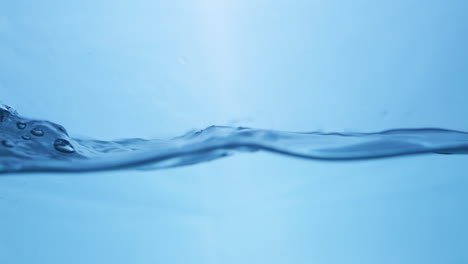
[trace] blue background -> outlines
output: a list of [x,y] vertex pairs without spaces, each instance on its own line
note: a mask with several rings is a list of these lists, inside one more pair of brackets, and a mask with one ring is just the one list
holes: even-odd
[[[468,131],[468,24],[466,18],[468,2],[461,0],[328,1],[198,0],[187,1],[113,0],[51,1],[0,0],[0,99],[28,117],[47,119],[64,125],[72,135],[109,139],[131,137],[164,138],[179,135],[191,129],[214,125],[237,125],[292,131],[375,131],[399,127],[441,127]],[[147,172],[127,171],[81,174],[33,174],[0,178],[0,263],[341,263],[468,263],[468,177],[468,163],[465,156],[420,156],[371,161],[336,163],[314,162],[263,153],[253,153],[183,168]]]

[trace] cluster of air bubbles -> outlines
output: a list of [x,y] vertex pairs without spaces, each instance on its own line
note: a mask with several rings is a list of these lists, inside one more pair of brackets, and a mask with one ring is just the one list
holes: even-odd
[[[56,139],[53,144],[55,149],[56,150],[60,152],[69,154],[75,152],[75,148],[73,146],[68,140],[64,139]],[[3,147],[9,148],[13,148],[14,144],[9,140],[1,140],[0,143]],[[28,141],[32,139],[31,136],[27,135],[23,135],[21,138]],[[38,136],[42,136],[44,132],[39,132],[34,135]]]
[[[0,103],[0,122],[9,121],[16,121],[16,129],[24,130],[29,126],[27,120],[21,120],[17,121],[19,119],[11,117],[19,117],[16,111],[13,107]],[[60,138],[53,141],[53,146],[55,150],[60,152],[69,154],[71,153],[75,153],[75,147],[66,139]],[[45,131],[43,127],[39,126],[37,127],[33,127],[28,133],[21,135],[21,139],[28,141],[33,140],[32,136],[39,137],[45,136]],[[14,141],[3,139],[0,142],[0,146],[7,148],[13,148],[15,144]],[[51,124],[56,130],[65,135],[68,136],[67,132],[63,126],[51,123]]]

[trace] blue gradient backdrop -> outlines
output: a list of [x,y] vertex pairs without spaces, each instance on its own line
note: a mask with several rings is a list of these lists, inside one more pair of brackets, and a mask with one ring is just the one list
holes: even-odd
[[[467,0],[326,1],[202,0],[185,1],[109,0],[52,1],[0,0],[0,100],[17,108],[23,115],[51,120],[64,125],[72,135],[112,139],[128,137],[165,138],[210,125],[237,125],[294,131],[374,131],[399,127],[440,127],[468,131],[468,43]],[[261,153],[253,153],[189,167],[149,172],[125,171],[73,175],[63,174],[33,174],[0,178],[0,264],[44,263],[51,264],[74,263],[240,263],[413,264],[468,263],[468,159],[463,156],[420,156],[371,161],[336,163],[308,161]]]

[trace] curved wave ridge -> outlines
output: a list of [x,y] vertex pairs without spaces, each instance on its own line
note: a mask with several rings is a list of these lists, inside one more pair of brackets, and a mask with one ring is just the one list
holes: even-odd
[[181,136],[168,139],[142,139],[136,138],[112,141],[105,141],[70,137],[64,127],[52,122],[21,117],[11,106],[0,104],[0,173],[37,172],[81,172],[129,168],[152,169],[175,167],[204,162],[228,156],[240,152],[266,151],[313,160],[359,160],[428,153],[449,154],[468,154],[468,132],[436,128],[396,129],[370,133],[333,133],[311,132],[289,132],[241,127],[211,126],[203,130],[191,131]]

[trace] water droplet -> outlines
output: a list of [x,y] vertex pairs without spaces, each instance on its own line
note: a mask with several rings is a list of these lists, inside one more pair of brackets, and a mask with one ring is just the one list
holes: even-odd
[[22,129],[26,128],[27,124],[23,122],[19,121],[18,123],[17,121],[17,127],[18,129]]
[[72,146],[70,142],[64,139],[58,139],[54,141],[54,146],[56,150],[65,153],[74,153],[75,151],[74,147]]
[[31,140],[31,137],[27,135],[23,135],[22,138],[25,140]]
[[11,141],[7,140],[2,140],[1,142],[4,147],[10,148],[14,147],[13,143]]
[[37,128],[35,128],[31,130],[31,134],[35,135],[33,136],[39,136],[37,137],[42,136],[44,135],[44,131],[42,129],[35,127]]

